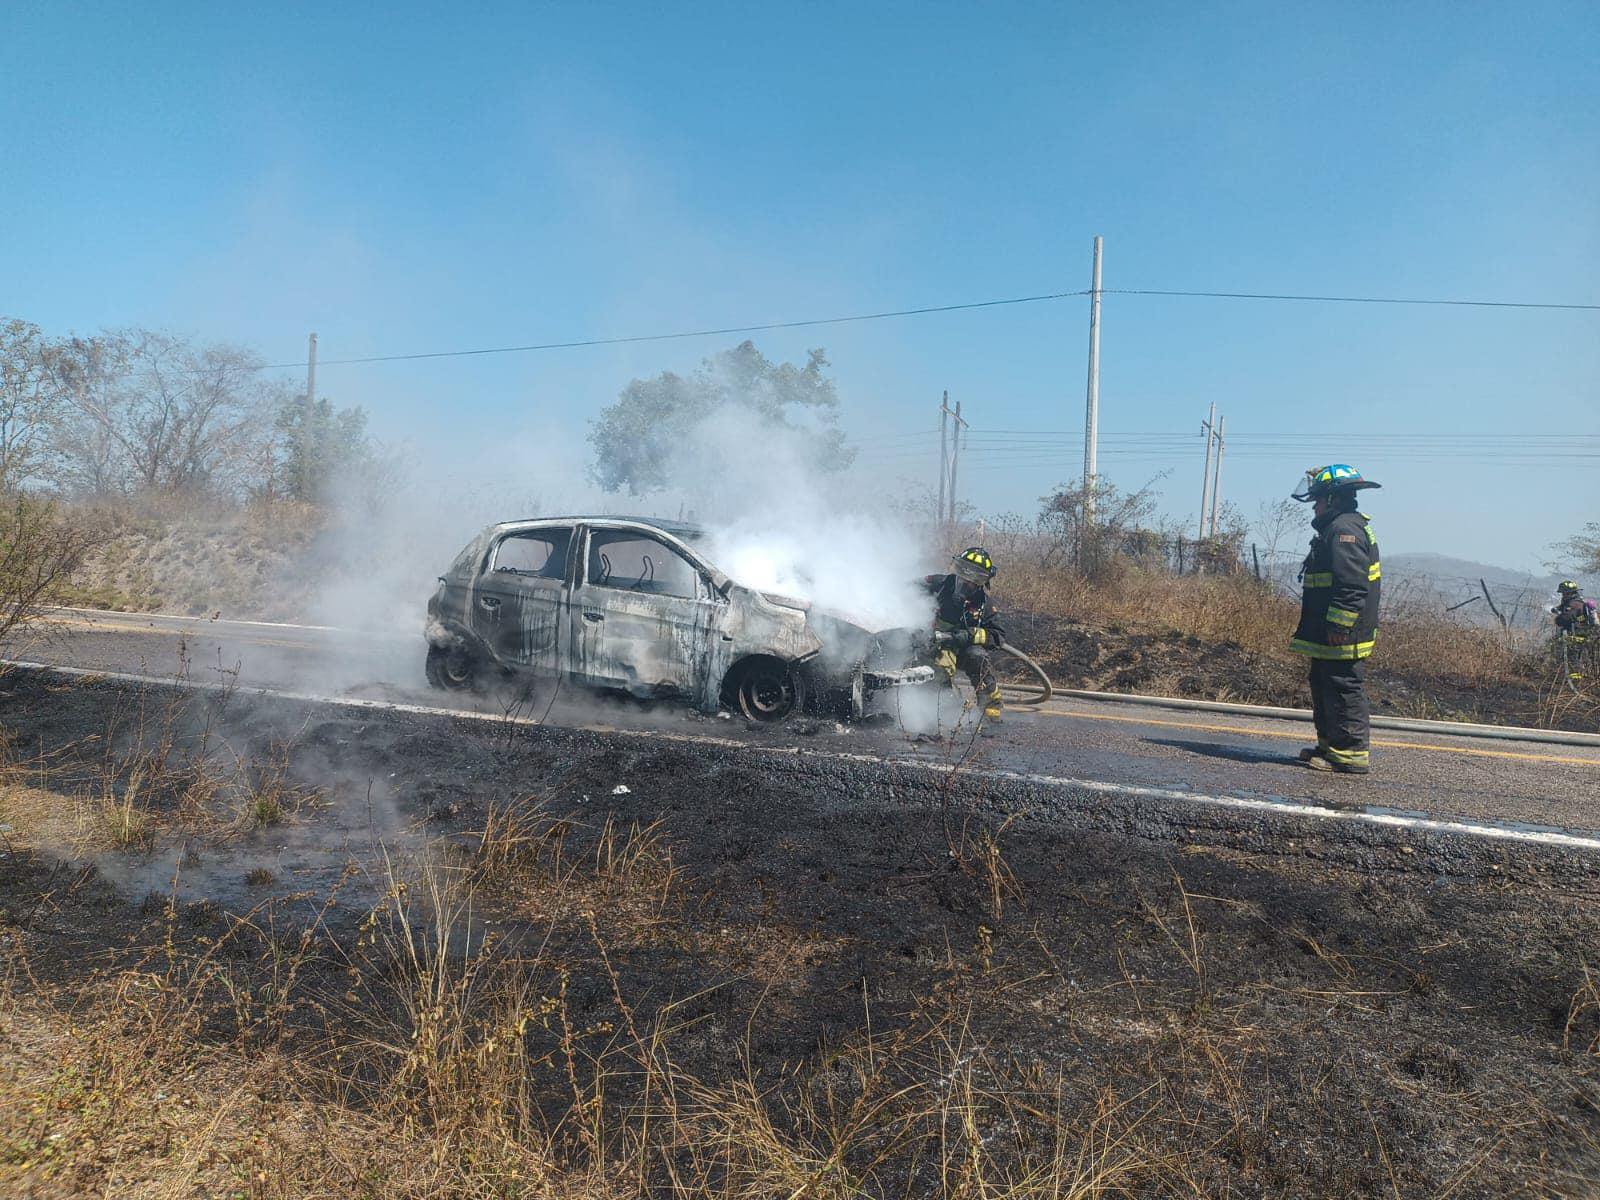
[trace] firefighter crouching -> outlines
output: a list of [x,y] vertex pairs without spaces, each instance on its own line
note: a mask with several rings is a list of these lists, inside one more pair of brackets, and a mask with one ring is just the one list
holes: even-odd
[[1313,527],[1315,534],[1301,573],[1303,588],[1301,617],[1289,649],[1310,659],[1310,681],[1317,745],[1300,751],[1300,759],[1313,769],[1361,775],[1369,771],[1370,708],[1364,689],[1366,662],[1376,642],[1381,579],[1379,548],[1367,517],[1356,509],[1358,490],[1380,487],[1346,464],[1333,464],[1307,472],[1293,498],[1314,503]]
[[937,574],[924,577],[924,587],[936,600],[934,628],[940,639],[934,665],[952,684],[958,668],[967,674],[983,707],[983,717],[994,722],[1001,720],[1002,700],[988,651],[1003,644],[1004,635],[985,590],[997,575],[990,555],[982,547],[971,547],[953,557],[954,573],[946,575]]

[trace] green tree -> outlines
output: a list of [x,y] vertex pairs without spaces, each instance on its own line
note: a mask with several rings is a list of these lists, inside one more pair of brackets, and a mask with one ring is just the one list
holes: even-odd
[[277,402],[271,451],[273,460],[267,475],[266,496],[316,503],[327,501],[339,479],[367,469],[375,462],[375,453],[367,434],[367,415],[361,407],[337,408],[328,399],[319,399],[309,410],[301,396],[284,395]]
[[848,467],[854,456],[837,424],[839,402],[834,381],[823,372],[830,365],[822,348],[810,350],[804,366],[769,361],[749,340],[707,359],[687,378],[667,371],[650,380],[633,379],[592,425],[588,438],[595,454],[589,471],[592,480],[608,491],[626,491],[638,497],[669,485],[674,461],[682,458],[686,442],[721,410],[738,407],[754,415],[762,427],[791,446],[798,444],[805,464],[827,473]]

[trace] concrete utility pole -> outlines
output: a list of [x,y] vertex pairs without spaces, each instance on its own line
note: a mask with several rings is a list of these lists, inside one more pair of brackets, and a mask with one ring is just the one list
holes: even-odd
[[310,500],[312,454],[315,446],[314,423],[316,400],[317,333],[311,331],[308,342],[308,351],[306,397],[300,439],[300,483],[302,494],[298,498],[302,500]]
[[1093,246],[1093,268],[1090,313],[1090,336],[1086,408],[1083,482],[1084,486],[1083,523],[1086,529],[1093,525],[1097,479],[1097,443],[1098,431],[1100,312],[1102,276],[1102,237],[1095,236]]
[[1210,495],[1211,477],[1211,453],[1216,423],[1216,406],[1214,402],[1210,405],[1208,419],[1202,423],[1201,429],[1205,439],[1205,464],[1202,488],[1202,499],[1199,511],[1199,523],[1196,541],[1202,540],[1206,537],[1208,508]]
[[943,524],[946,506],[946,490],[949,467],[949,458],[947,442],[948,409],[948,390],[943,393],[940,411],[940,445],[941,457],[939,473],[937,519]]
[[1215,472],[1213,480],[1209,526],[1209,536],[1214,538],[1216,534],[1217,515],[1220,501],[1223,455],[1225,446],[1225,416],[1219,418],[1216,434],[1217,447]]
[[963,430],[967,425],[961,415],[962,402],[958,400],[953,413],[953,432],[950,468],[949,503],[949,521],[953,524],[956,518],[957,472]]

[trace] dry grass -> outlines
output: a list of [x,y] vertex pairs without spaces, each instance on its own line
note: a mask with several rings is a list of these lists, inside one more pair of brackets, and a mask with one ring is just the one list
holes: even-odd
[[[1579,728],[1600,726],[1600,669],[1590,670],[1577,686],[1568,686],[1565,670],[1542,633],[1470,624],[1402,594],[1385,603],[1375,667],[1395,693],[1392,710],[1398,715],[1484,719]],[[1248,575],[1174,575],[1123,564],[1096,580],[1064,568],[1019,567],[1006,575],[1002,599],[1006,608],[1064,618],[1092,629],[1131,634],[1175,634],[1199,639],[1202,643],[1231,645],[1246,656],[1281,669],[1287,688],[1297,688],[1305,663],[1286,648],[1298,619],[1299,605]],[[1152,677],[1137,689],[1153,693],[1175,691],[1176,674],[1169,678]],[[1228,679],[1217,679],[1212,699],[1230,699]]]
[[311,560],[316,536],[326,523],[326,515],[312,506],[291,501],[257,502],[238,509],[196,503],[192,498],[149,496],[112,505],[78,508],[75,515],[111,532],[76,564],[58,602],[114,610],[198,613],[222,612],[231,617],[294,619],[312,590],[317,568]]

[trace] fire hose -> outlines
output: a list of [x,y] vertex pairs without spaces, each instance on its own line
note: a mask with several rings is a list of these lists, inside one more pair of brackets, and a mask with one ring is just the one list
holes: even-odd
[[1053,685],[1045,672],[1037,662],[1024,652],[1009,644],[1002,644],[998,648],[1001,652],[1010,656],[1024,665],[1034,678],[1033,681],[1016,686],[1023,687],[1037,686],[1039,694],[1018,698],[1017,702],[1030,705],[1044,703],[1053,696]]

